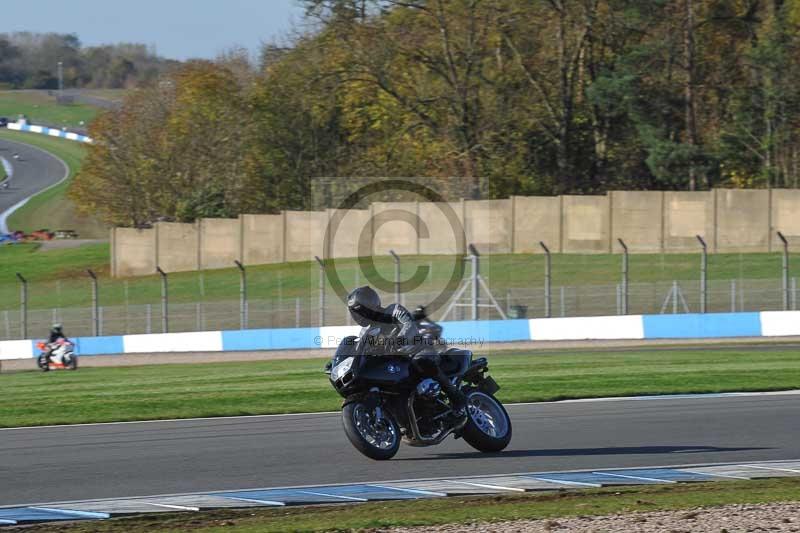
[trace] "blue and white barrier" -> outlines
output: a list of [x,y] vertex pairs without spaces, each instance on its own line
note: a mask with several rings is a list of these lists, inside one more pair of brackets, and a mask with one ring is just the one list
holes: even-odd
[[[476,350],[485,343],[518,341],[686,339],[737,337],[770,337],[800,335],[800,311],[655,315],[643,315],[444,322],[444,334],[448,344],[471,347]],[[145,353],[208,352],[332,348],[344,337],[357,334],[360,328],[356,326],[330,326],[322,327],[217,331],[76,338],[76,353],[83,356]],[[37,353],[34,340],[0,341],[0,360],[33,358]]]
[[90,137],[83,135],[58,129],[24,123],[14,122],[9,122],[7,125],[7,129],[17,131],[37,133],[84,143],[92,143],[93,141]]

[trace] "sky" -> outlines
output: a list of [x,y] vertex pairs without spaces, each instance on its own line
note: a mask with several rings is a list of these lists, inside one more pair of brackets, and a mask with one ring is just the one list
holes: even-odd
[[296,0],[2,0],[4,13],[1,32],[29,31],[39,32],[76,33],[85,46],[123,42],[132,42],[155,45],[158,55],[181,60],[189,58],[213,58],[223,51],[237,45],[242,46],[257,54],[262,42],[278,41],[302,21],[302,10]]

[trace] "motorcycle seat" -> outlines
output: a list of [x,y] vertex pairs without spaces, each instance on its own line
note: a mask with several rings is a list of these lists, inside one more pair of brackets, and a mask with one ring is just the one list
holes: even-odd
[[443,372],[447,375],[452,376],[463,374],[469,369],[472,358],[472,351],[455,348],[450,348],[441,354],[442,362],[441,364]]

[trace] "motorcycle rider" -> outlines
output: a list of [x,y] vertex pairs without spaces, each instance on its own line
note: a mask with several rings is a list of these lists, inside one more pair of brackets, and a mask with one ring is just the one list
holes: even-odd
[[461,422],[466,420],[466,398],[460,390],[452,384],[441,369],[441,353],[421,336],[414,317],[406,308],[396,302],[383,308],[378,294],[369,285],[354,289],[348,296],[347,303],[350,314],[354,321],[363,327],[379,327],[382,334],[388,337],[387,347],[398,353],[410,356],[412,365],[419,374],[436,381],[449,398],[454,415]]
[[48,351],[47,355],[50,360],[58,360],[55,362],[64,363],[64,358],[63,353],[56,355],[54,353],[60,346],[60,341],[66,341],[70,340],[64,335],[62,324],[56,323],[51,326],[48,341]]
[[439,345],[441,349],[446,349],[446,344],[441,337],[443,330],[442,326],[430,318],[428,317],[426,308],[420,305],[413,311],[412,316],[418,328],[422,334],[428,336]]

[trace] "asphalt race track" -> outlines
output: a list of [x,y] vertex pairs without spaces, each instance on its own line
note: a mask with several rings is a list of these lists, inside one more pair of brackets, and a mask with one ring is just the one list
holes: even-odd
[[536,404],[508,406],[514,426],[514,437],[508,451],[495,455],[478,454],[461,441],[450,440],[435,448],[402,447],[395,460],[379,463],[364,458],[352,448],[342,432],[339,414],[273,416],[0,430],[0,505],[282,486],[562,470],[768,460],[800,459],[800,394],[777,395],[705,397]]
[[[21,143],[5,140],[0,140],[0,155],[8,161],[13,167],[13,176],[7,189],[0,188],[0,218],[9,209],[32,195],[61,181],[67,176],[68,170],[63,162],[56,157],[40,149]],[[13,154],[18,154],[19,158],[15,159]]]

